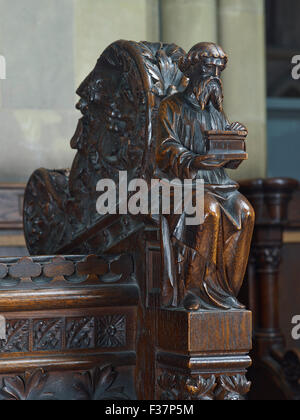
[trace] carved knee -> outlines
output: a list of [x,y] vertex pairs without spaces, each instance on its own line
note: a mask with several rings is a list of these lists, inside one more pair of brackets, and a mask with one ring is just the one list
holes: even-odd
[[244,223],[245,224],[253,227],[255,222],[255,213],[254,209],[247,199],[245,198],[243,198],[242,206],[243,208],[242,215],[242,219]]
[[207,193],[204,198],[204,206],[205,216],[205,220],[210,219],[210,220],[219,221],[221,217],[221,212],[220,205],[217,200]]

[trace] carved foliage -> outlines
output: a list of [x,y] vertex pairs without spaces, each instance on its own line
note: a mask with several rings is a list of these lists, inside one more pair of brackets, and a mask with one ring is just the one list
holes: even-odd
[[251,384],[244,375],[228,376],[223,375],[217,378],[213,375],[207,378],[200,376],[194,377],[186,375],[182,375],[172,374],[168,372],[163,372],[158,381],[159,388],[161,389],[160,398],[162,400],[243,400],[245,395],[249,392]]
[[31,372],[27,372],[23,375],[19,376],[4,378],[2,388],[0,392],[2,399],[9,400],[38,400],[55,399],[53,393],[44,393],[45,386],[48,378],[48,374],[41,369]]
[[247,381],[246,377],[243,375],[238,375],[230,377],[222,375],[218,380],[218,386],[216,392],[216,399],[221,400],[244,400],[244,396],[250,391],[251,383]]
[[144,66],[151,79],[151,92],[162,98],[183,90],[186,88],[187,83],[187,79],[179,69],[178,65],[178,61],[185,53],[182,49],[174,44],[151,43],[145,42],[139,44],[139,48],[144,59]]
[[93,348],[95,344],[94,343],[94,339],[95,319],[92,317],[83,317],[85,318],[69,319],[66,326],[67,348],[72,349]]
[[33,351],[47,351],[60,350],[62,347],[62,333],[63,319],[46,319],[34,321],[33,326]]
[[29,324],[30,326],[29,320],[8,320],[6,323],[6,340],[1,340],[0,349],[1,353],[21,352],[25,352],[29,351]]
[[118,373],[112,365],[105,365],[100,367],[96,367],[89,371],[54,374],[46,372],[42,369],[27,371],[22,375],[18,375],[11,377],[3,377],[0,392],[0,400],[61,400],[65,399],[88,400],[122,400],[129,399],[125,392],[123,386],[116,385],[118,378]]
[[113,387],[117,378],[118,374],[111,365],[103,367],[97,367],[90,371],[78,374],[75,375],[75,382],[74,386],[78,393],[78,399],[91,400],[124,400],[129,399],[124,392],[124,387]]
[[215,376],[210,376],[212,377],[206,379],[200,376],[196,378],[191,377],[182,375],[171,374],[165,371],[158,379],[158,384],[162,391],[160,395],[160,400],[213,400],[213,392],[216,385],[216,380]]
[[[94,348],[103,349],[117,348],[126,346],[127,342],[126,326],[126,316],[123,314],[111,314],[113,315],[83,317],[38,319],[29,320],[7,320],[6,327],[7,340],[0,340],[0,353],[14,353],[36,351],[59,351],[77,349],[90,349]],[[30,335],[32,335],[32,345],[30,345]]]
[[[180,71],[177,64],[180,57],[184,55],[184,51],[177,46],[157,43],[118,41],[108,47],[101,56],[93,70],[83,82],[76,93],[81,97],[77,107],[83,113],[71,142],[71,148],[78,150],[70,172],[66,171],[54,171],[38,170],[32,176],[25,191],[24,212],[25,237],[31,254],[46,254],[59,253],[61,249],[73,250],[73,240],[79,237],[83,231],[94,226],[103,217],[96,212],[96,202],[99,195],[96,190],[97,182],[104,178],[114,179],[118,183],[120,171],[127,171],[128,182],[134,178],[144,177],[149,180],[153,172],[153,149],[155,141],[153,130],[157,109],[161,100],[166,96],[183,90],[188,82]],[[120,242],[123,237],[115,235],[115,241]],[[80,248],[80,253],[86,251]]]

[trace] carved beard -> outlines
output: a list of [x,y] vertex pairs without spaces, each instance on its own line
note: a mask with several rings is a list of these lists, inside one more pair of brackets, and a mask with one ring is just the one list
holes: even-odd
[[210,78],[201,80],[199,85],[193,90],[197,100],[203,111],[211,100],[216,109],[221,112],[223,111],[223,96],[222,83],[220,79],[214,78]]

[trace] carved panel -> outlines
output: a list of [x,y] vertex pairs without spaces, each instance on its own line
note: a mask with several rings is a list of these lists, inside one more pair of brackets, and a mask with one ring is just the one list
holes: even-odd
[[[67,317],[43,318],[19,320],[6,320],[6,340],[0,340],[0,353],[22,353],[46,351],[50,352],[71,350],[78,349],[116,349],[127,345],[127,329],[131,326],[127,324],[127,317],[123,314],[108,314],[103,316]],[[135,328],[132,324],[131,328]]]
[[[120,218],[114,228],[120,227],[117,236],[111,227],[107,230],[108,220],[96,212],[96,202],[99,195],[95,189],[99,179],[108,178],[115,180],[118,184],[119,171],[127,171],[128,181],[142,177],[148,180],[152,177],[155,142],[154,125],[159,103],[165,96],[184,90],[188,81],[178,68],[178,61],[185,53],[179,46],[160,43],[117,41],[108,47],[102,54],[93,70],[83,82],[77,91],[80,100],[76,107],[83,113],[71,142],[71,147],[77,151],[71,170],[56,171],[38,170],[32,175],[25,192],[24,229],[30,254],[75,253],[88,253],[87,249],[106,250],[134,233],[131,221],[128,226],[122,226],[124,218]],[[99,226],[104,219],[106,226]],[[96,237],[97,230],[102,233]],[[125,225],[129,221],[125,218]]]
[[30,320],[8,320],[6,323],[6,340],[1,340],[0,349],[1,353],[26,352],[30,351],[29,350],[29,332]]
[[35,320],[33,323],[33,351],[45,351],[61,350],[62,346],[63,320],[61,319],[44,319],[40,320]]
[[68,319],[66,325],[66,346],[68,349],[72,349],[95,348],[95,317],[85,317],[81,318]]

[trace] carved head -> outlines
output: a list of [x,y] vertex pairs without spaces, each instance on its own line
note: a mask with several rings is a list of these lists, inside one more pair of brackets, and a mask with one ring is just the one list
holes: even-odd
[[226,68],[228,57],[221,47],[213,43],[204,42],[196,44],[179,62],[179,67],[186,77],[190,78],[190,90],[191,88],[203,110],[211,100],[216,108],[221,111],[223,110],[223,97],[221,77],[221,72]]

